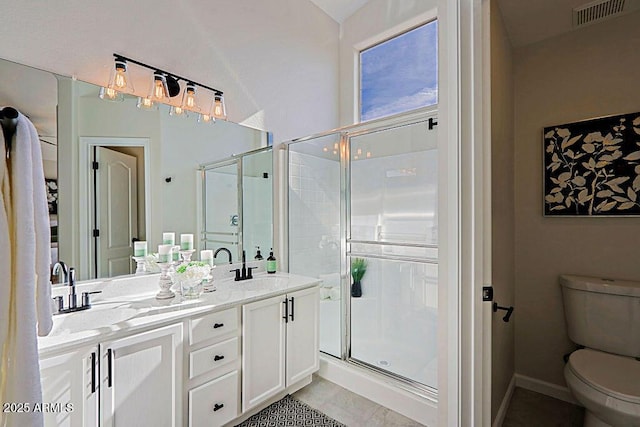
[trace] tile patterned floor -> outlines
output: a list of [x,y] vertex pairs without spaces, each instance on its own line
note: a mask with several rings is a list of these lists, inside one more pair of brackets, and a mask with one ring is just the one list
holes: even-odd
[[[393,411],[345,389],[314,374],[312,383],[293,395],[298,399],[317,409],[332,418],[350,427],[417,427],[422,425]],[[520,388],[516,388],[513,395],[502,427],[579,427],[583,426],[584,409],[575,405],[541,394]]]
[[314,374],[312,383],[294,394],[293,396],[330,417],[350,427],[418,427],[423,425],[345,389]]
[[584,409],[578,406],[541,394],[520,388],[516,388],[513,395],[502,427],[580,427],[583,425]]

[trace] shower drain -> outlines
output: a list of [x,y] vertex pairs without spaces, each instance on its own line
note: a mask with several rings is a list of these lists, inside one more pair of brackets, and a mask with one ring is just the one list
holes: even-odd
[[386,367],[390,366],[390,362],[389,362],[386,360],[381,360],[377,362],[378,364],[378,365]]

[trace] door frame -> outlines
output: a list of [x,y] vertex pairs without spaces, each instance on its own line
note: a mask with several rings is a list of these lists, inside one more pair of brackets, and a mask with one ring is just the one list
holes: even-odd
[[[107,147],[111,146],[126,147],[142,147],[144,155],[145,213],[145,235],[149,236],[151,217],[150,208],[151,204],[150,157],[150,138],[86,137],[79,137],[79,196],[81,201],[84,197],[87,206],[92,206],[93,186],[89,184],[92,172],[93,147],[100,146]],[[92,277],[95,272],[91,261],[95,255],[92,240],[91,230],[93,209],[84,209],[80,208],[78,221],[79,227],[79,254],[89,254],[79,259],[79,271],[88,272],[88,277]]]
[[[438,0],[439,31],[439,114],[442,125],[439,130],[442,164],[447,165],[447,171],[441,175],[444,192],[457,195],[442,200],[453,214],[450,218],[440,218],[442,251],[449,264],[442,266],[442,277],[447,277],[448,287],[439,294],[439,307],[445,307],[445,322],[440,322],[439,337],[439,425],[491,426],[491,303],[482,302],[482,287],[491,283],[491,234],[490,77],[489,0]],[[445,355],[452,355],[448,361]]]

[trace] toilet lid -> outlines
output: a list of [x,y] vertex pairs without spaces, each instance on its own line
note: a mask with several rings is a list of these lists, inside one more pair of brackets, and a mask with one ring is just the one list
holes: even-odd
[[640,361],[630,357],[621,356],[588,349],[581,349],[572,353],[569,362],[569,367],[579,378],[591,386],[610,396],[633,403],[640,403]]

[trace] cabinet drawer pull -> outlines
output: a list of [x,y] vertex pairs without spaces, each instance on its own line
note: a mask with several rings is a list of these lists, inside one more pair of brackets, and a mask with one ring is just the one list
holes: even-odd
[[224,355],[215,355],[214,357],[214,361],[218,361],[224,359]]
[[283,301],[285,313],[283,317],[283,318],[285,321],[285,323],[288,323],[289,315],[289,309],[288,300],[286,299]]
[[96,365],[96,352],[92,352],[91,355],[91,361],[90,359],[91,367],[91,393],[95,393],[96,391],[96,372],[97,374]]
[[213,328],[216,329],[224,326],[224,324],[222,323],[214,323]]
[[215,412],[223,408],[224,406],[224,404],[215,404],[213,408],[214,413]]
[[107,352],[107,357],[108,373],[107,371],[108,379],[108,387],[112,387],[113,379],[113,362],[114,352],[112,349],[108,349]]

